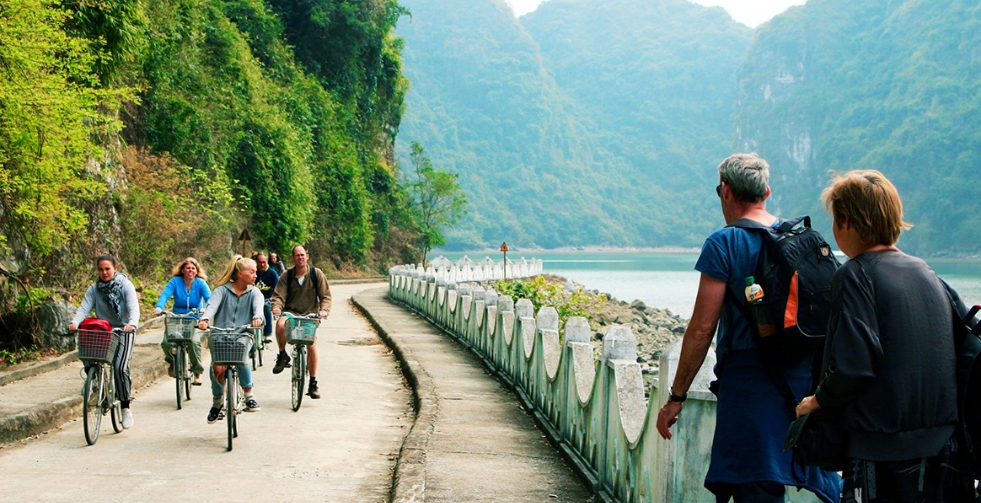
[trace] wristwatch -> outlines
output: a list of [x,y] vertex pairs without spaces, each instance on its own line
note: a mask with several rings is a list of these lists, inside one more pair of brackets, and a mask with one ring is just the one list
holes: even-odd
[[672,386],[669,390],[669,401],[679,403],[683,403],[687,398],[687,393],[680,395],[675,395],[674,391]]

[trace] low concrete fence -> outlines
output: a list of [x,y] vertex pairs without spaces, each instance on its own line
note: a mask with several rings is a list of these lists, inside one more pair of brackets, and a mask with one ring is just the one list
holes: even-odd
[[[674,438],[668,442],[660,438],[655,428],[657,409],[668,397],[667,386],[656,386],[656,399],[649,402],[645,398],[641,368],[637,361],[637,342],[629,327],[612,327],[603,340],[603,355],[595,355],[590,340],[592,332],[586,319],[577,316],[565,320],[563,333],[556,309],[544,306],[537,314],[529,299],[514,300],[491,289],[462,284],[416,269],[391,272],[389,298],[420,313],[471,348],[500,377],[511,384],[555,444],[604,499],[623,502],[715,502],[714,496],[703,487],[715,424],[716,400],[708,390],[715,356],[711,352],[692,386],[680,421],[673,427]],[[681,344],[661,356],[660,373],[667,383],[674,379]],[[810,493],[788,493],[788,501],[816,501]]]
[[509,260],[495,261],[488,257],[476,262],[465,256],[461,259],[454,263],[442,256],[431,261],[427,267],[421,264],[395,266],[389,270],[390,276],[405,274],[409,276],[426,277],[431,276],[438,280],[455,283],[487,281],[514,278],[534,277],[543,274],[543,262],[539,259],[529,259],[522,258],[516,261]]

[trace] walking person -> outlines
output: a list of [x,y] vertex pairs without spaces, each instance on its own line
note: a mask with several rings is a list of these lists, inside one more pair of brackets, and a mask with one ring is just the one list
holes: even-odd
[[[294,267],[288,270],[276,287],[271,301],[273,314],[290,313],[301,316],[317,313],[322,320],[327,318],[331,308],[331,294],[328,282],[322,272],[308,264],[309,254],[301,244],[293,247],[292,256]],[[279,374],[285,368],[290,367],[290,359],[285,350],[287,335],[287,316],[283,316],[277,321],[276,332],[279,353],[272,373]],[[314,399],[320,399],[320,394],[316,376],[318,357],[317,344],[310,344],[306,361],[310,376],[307,395]]]
[[[237,328],[246,325],[261,327],[263,322],[263,298],[259,290],[254,287],[256,272],[256,263],[251,259],[236,255],[230,261],[224,273],[218,282],[198,325],[199,330],[208,330],[209,324],[221,328]],[[209,373],[213,395],[213,405],[208,414],[207,421],[211,425],[220,418],[223,405],[225,367],[213,365]],[[239,382],[245,394],[245,411],[256,412],[261,409],[253,394],[253,385],[251,368],[248,364],[236,366]]]
[[[715,496],[717,502],[783,503],[787,486],[798,486],[810,490],[827,503],[838,502],[838,475],[809,467],[798,473],[803,482],[795,482],[790,453],[783,452],[783,439],[792,419],[785,400],[769,375],[749,321],[744,317],[736,300],[742,296],[746,278],[753,275],[763,243],[761,234],[737,227],[725,227],[714,232],[706,239],[695,267],[701,274],[694,310],[684,335],[678,368],[670,392],[670,398],[659,410],[656,425],[659,434],[666,439],[672,439],[671,427],[677,422],[689,389],[716,336],[717,416],[709,468],[704,484]],[[715,189],[720,201],[722,214],[727,225],[748,218],[765,226],[776,226],[778,219],[766,210],[765,201],[770,195],[768,162],[754,154],[737,153],[727,158],[718,167],[720,183]],[[809,393],[812,357],[786,358],[777,369],[798,399]]]
[[130,408],[132,383],[130,373],[130,362],[135,340],[135,331],[139,323],[140,313],[139,301],[135,288],[126,275],[118,272],[116,259],[111,255],[101,255],[96,260],[98,280],[88,288],[80,305],[68,326],[68,330],[73,331],[77,329],[80,323],[94,311],[94,317],[108,321],[112,328],[119,328],[123,330],[119,337],[119,346],[112,363],[114,381],[116,388],[116,395],[120,401],[122,412],[121,422],[124,429],[130,429],[134,422],[133,415]]
[[896,245],[901,232],[912,226],[903,221],[902,203],[894,185],[877,170],[862,170],[834,176],[820,198],[833,218],[834,237],[841,251],[851,258],[836,272],[833,284],[830,328],[822,365],[823,378],[814,395],[804,398],[796,410],[799,417],[819,409],[840,410],[840,424],[848,434],[842,501],[847,503],[906,502],[960,502],[974,489],[972,476],[958,472],[958,444],[955,430],[958,419],[955,356],[951,310],[944,284],[923,260],[903,253]]
[[281,277],[286,272],[286,268],[284,264],[280,259],[276,253],[270,253],[269,258],[269,264],[271,269],[277,273],[277,275]]
[[[168,301],[173,298],[172,311],[176,314],[185,315],[189,314],[196,318],[200,318],[200,313],[191,313],[191,311],[202,311],[211,296],[211,291],[206,282],[207,276],[204,269],[197,260],[192,257],[188,257],[174,267],[171,280],[167,284],[159,297],[154,310],[154,315],[159,315],[164,309]],[[201,363],[201,341],[202,333],[195,329],[188,354],[194,376],[193,385],[198,386],[202,385],[200,377],[204,369]],[[171,350],[174,345],[166,340],[166,336],[161,343],[165,361],[169,364],[168,374],[174,378],[174,362]]]

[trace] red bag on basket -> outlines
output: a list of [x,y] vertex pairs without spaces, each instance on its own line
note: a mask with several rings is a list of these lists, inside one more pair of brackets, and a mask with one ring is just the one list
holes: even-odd
[[91,330],[100,331],[111,332],[112,330],[111,324],[106,320],[95,318],[90,317],[85,319],[81,322],[79,326],[79,330]]

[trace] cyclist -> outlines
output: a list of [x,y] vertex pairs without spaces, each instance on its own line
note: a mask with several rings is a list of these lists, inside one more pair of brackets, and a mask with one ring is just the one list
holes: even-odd
[[268,259],[265,253],[259,252],[256,259],[258,276],[257,274],[255,286],[260,290],[265,300],[263,312],[264,316],[264,343],[271,343],[272,325],[272,317],[270,300],[273,294],[274,289],[279,281],[279,274],[269,267]]
[[[316,313],[323,319],[328,317],[331,307],[331,295],[329,286],[323,273],[308,264],[309,255],[302,245],[293,247],[292,256],[294,267],[288,270],[275,289],[272,299],[272,312],[277,315],[287,312],[301,316]],[[285,350],[287,335],[286,324],[288,317],[282,317],[277,321],[276,332],[279,353],[272,373],[279,374],[288,366],[290,359]],[[316,377],[317,367],[317,344],[310,344],[307,361],[310,377],[310,381],[307,395],[314,399],[320,398]]]
[[[210,320],[216,328],[236,328],[248,324],[254,327],[261,327],[263,318],[263,298],[259,290],[254,287],[256,272],[256,263],[251,259],[236,255],[230,261],[224,273],[218,282],[198,325],[199,330],[208,330]],[[209,424],[215,423],[221,416],[224,394],[223,385],[225,367],[213,365],[209,373],[213,395],[213,406],[209,412],[207,420]],[[254,397],[251,369],[249,365],[238,365],[237,370],[240,383],[245,394],[246,412],[256,412],[261,409]]]
[[[189,257],[174,267],[171,280],[167,283],[156,304],[153,314],[158,315],[163,311],[169,299],[173,297],[173,312],[177,314],[187,314],[192,310],[202,310],[211,297],[211,291],[206,282],[207,276],[203,268],[196,259]],[[192,337],[192,343],[188,353],[194,378],[193,385],[198,386],[202,384],[200,379],[203,368],[201,362],[201,331],[195,331]],[[169,365],[168,374],[174,378],[174,361],[170,351],[174,345],[164,338],[161,344],[165,360]],[[192,316],[199,318],[201,316],[193,313]]]
[[117,261],[112,255],[101,255],[96,260],[98,280],[88,288],[80,306],[71,320],[68,329],[72,332],[94,309],[95,317],[108,321],[113,328],[121,328],[120,342],[112,364],[116,393],[122,408],[121,424],[125,430],[133,426],[133,415],[130,408],[131,391],[130,362],[134,345],[135,331],[139,321],[140,313],[139,302],[135,288],[125,275],[117,272]]
[[276,253],[270,253],[269,258],[269,262],[270,268],[274,270],[280,277],[284,275],[286,271],[285,266]]

